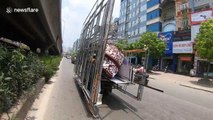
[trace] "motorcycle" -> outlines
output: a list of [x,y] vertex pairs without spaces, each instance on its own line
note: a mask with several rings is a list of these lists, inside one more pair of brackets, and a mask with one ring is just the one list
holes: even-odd
[[154,66],[153,66],[152,70],[155,71],[159,71],[159,67],[160,66],[156,65]]

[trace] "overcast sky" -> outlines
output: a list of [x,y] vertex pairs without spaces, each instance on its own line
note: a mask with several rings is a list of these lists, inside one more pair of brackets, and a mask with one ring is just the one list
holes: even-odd
[[[85,19],[96,1],[97,0],[62,0],[62,28],[63,46],[65,48],[71,48],[75,40],[79,38],[81,33],[82,25]],[[118,17],[119,17],[120,1],[121,0],[115,0],[115,5],[113,14],[113,18]]]

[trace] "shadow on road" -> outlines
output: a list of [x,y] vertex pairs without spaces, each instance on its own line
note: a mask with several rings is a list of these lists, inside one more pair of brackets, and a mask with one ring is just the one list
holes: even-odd
[[91,115],[89,109],[87,105],[87,101],[86,101],[82,90],[78,84],[77,79],[78,78],[73,77],[73,79],[75,82],[76,88],[78,92],[81,99],[81,103],[83,104],[84,109],[87,114],[87,117],[92,118],[92,113]]
[[45,83],[47,84],[53,84],[54,82],[50,80]]
[[153,75],[161,75],[161,73],[153,72],[155,71],[152,71],[148,72],[148,74]]
[[104,113],[104,112],[100,114],[104,115],[102,116],[101,117],[102,120],[106,118],[111,114],[116,111],[122,110],[127,113],[130,111],[132,113],[134,113],[132,114],[136,116],[141,120],[145,120],[135,112],[137,112],[137,109],[133,106],[125,101],[115,94],[113,93],[110,94],[106,97],[103,99],[103,105],[101,105],[98,107],[101,112],[102,107],[103,108],[108,108],[109,110],[109,111]]
[[199,83],[198,81],[191,81],[189,82],[195,85],[201,86],[202,87],[213,88],[213,85],[208,83],[202,82],[203,83]]

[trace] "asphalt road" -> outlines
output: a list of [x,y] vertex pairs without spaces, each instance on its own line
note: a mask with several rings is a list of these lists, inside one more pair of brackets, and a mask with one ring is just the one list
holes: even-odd
[[[174,75],[171,77],[167,77],[166,79],[166,74],[162,74],[164,75],[154,76],[150,76],[155,78],[153,79],[150,78],[150,80],[149,85],[164,90],[165,95],[166,94],[177,98],[183,100],[199,105],[210,109],[213,109],[213,93],[208,92],[200,90],[189,88],[182,86],[180,86],[181,81],[186,81],[187,77],[182,79],[178,81],[173,80],[174,78],[179,76]],[[179,78],[175,78],[177,79]]]
[[[106,120],[213,120],[213,109],[208,108],[204,106],[182,99],[166,93],[162,93],[152,90],[148,88],[144,88],[144,92],[143,96],[142,101],[138,101],[124,94],[117,90],[113,90],[112,94],[111,94],[105,98],[102,105],[98,106],[101,119]],[[84,106],[84,102],[80,93],[76,86],[75,82],[73,79],[73,66],[68,59],[64,58],[61,62],[60,69],[56,75],[52,78],[49,84],[45,85],[43,90],[38,99],[34,103],[31,109],[28,114],[27,119],[30,120],[87,120],[92,119],[88,113]],[[137,86],[130,86],[126,89],[135,95]],[[173,89],[179,89],[178,87]]]

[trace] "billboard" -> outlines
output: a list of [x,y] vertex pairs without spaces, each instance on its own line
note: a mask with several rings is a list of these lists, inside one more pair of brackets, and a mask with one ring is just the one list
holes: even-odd
[[158,37],[164,41],[166,42],[166,48],[165,53],[166,55],[170,55],[174,53],[172,52],[173,48],[173,43],[172,45],[173,41],[174,32],[172,31],[168,32],[163,32],[158,34]]
[[191,41],[179,41],[177,42],[173,42],[173,53],[193,53],[193,42]]
[[191,30],[183,30],[181,31],[175,31],[174,34],[174,40],[172,41],[191,41]]
[[191,25],[195,25],[200,24],[200,23],[209,19],[213,18],[213,9],[208,9],[210,10],[206,10],[197,12],[191,14]]

